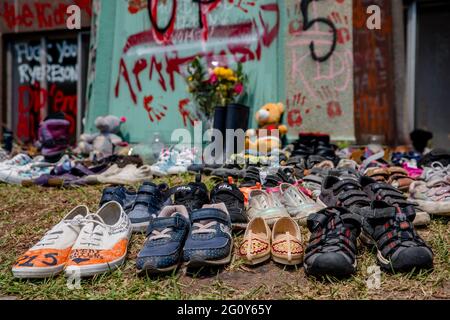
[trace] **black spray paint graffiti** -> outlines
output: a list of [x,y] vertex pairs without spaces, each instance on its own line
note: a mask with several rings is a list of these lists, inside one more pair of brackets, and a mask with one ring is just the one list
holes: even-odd
[[316,53],[315,49],[315,45],[313,41],[311,41],[310,46],[311,53],[313,60],[320,62],[326,61],[331,57],[334,52],[336,48],[337,42],[337,31],[336,27],[333,22],[325,18],[317,18],[309,21],[309,16],[308,11],[309,5],[314,1],[320,1],[318,0],[301,0],[301,11],[304,19],[303,30],[306,31],[310,29],[314,24],[318,23],[322,23],[330,27],[332,32],[333,38],[331,47],[328,53],[320,57]]
[[[160,34],[164,34],[168,31],[170,27],[174,25],[174,21],[176,16],[177,6],[177,0],[172,0],[172,10],[170,18],[166,25],[164,27],[160,27],[156,18],[156,7],[158,3],[158,0],[148,0],[147,5],[147,10],[149,15],[150,21],[154,29]],[[219,0],[192,0],[192,2],[197,4],[199,13],[198,14],[199,29],[203,29],[204,25],[202,17],[203,13],[202,5],[211,5]],[[153,4],[156,2],[156,5]]]

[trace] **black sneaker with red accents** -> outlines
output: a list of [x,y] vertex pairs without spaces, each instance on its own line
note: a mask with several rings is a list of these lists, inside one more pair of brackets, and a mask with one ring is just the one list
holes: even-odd
[[356,260],[357,248],[357,239],[361,231],[361,217],[342,207],[329,207],[309,216],[307,220],[307,226],[311,233],[309,243],[305,251],[304,262],[304,266],[306,274],[318,277],[331,276],[339,278],[347,277],[356,272],[357,264]]
[[363,218],[363,231],[361,239],[365,244],[371,245],[375,245],[377,249],[377,259],[383,270],[390,272],[404,272],[417,271],[421,269],[431,269],[433,266],[433,253],[431,249],[421,237],[417,233],[413,226],[413,222],[415,218],[415,209],[411,206],[402,207],[398,206],[393,206],[384,201],[374,200],[369,208],[361,208],[358,212]]
[[220,203],[224,203],[230,215],[233,228],[236,229],[245,229],[247,225],[248,221],[245,209],[244,199],[244,195],[234,183],[232,178],[230,176],[227,181],[222,182],[214,187],[210,194],[211,203],[214,204]]

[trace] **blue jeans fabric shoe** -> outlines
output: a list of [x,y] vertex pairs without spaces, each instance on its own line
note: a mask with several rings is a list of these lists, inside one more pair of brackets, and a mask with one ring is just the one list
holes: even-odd
[[209,205],[204,205],[203,208],[192,212],[190,216],[192,225],[183,250],[183,259],[186,263],[188,267],[195,267],[225,265],[230,263],[232,257],[233,241],[231,233],[231,221],[230,216],[224,203]]
[[133,229],[133,232],[144,232],[147,228],[150,222],[150,220],[158,215],[165,204],[166,198],[165,192],[168,186],[164,184],[158,185],[149,182],[145,182],[139,189],[134,203],[129,213],[129,217],[131,221]]
[[137,258],[136,265],[139,273],[154,274],[169,272],[176,269],[181,259],[183,246],[189,232],[190,226],[189,215],[187,209],[183,206],[168,206],[163,209],[159,215],[150,222],[147,232],[147,238],[142,249],[139,253]]
[[122,186],[118,186],[114,187],[106,187],[103,191],[99,206],[100,209],[106,203],[111,201],[115,201],[119,203],[123,208],[126,213],[129,213],[136,199],[137,193],[129,190]]

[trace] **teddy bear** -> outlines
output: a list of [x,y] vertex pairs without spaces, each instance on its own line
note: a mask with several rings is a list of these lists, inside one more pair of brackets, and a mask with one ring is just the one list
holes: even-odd
[[282,103],[268,103],[262,107],[256,112],[255,117],[258,125],[258,129],[249,129],[246,133],[246,149],[255,154],[262,153],[269,153],[282,147],[282,140],[288,132],[287,126],[281,124],[283,115],[285,108]]
[[91,159],[98,160],[113,155],[117,146],[123,147],[127,145],[119,135],[120,127],[126,120],[124,117],[121,118],[111,115],[101,116],[96,118],[95,125],[99,132],[94,134],[81,134],[78,146],[75,150],[76,153],[85,155],[89,155]]

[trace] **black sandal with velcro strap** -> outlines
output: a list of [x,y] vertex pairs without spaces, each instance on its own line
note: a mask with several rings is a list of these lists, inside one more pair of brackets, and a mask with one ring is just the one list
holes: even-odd
[[401,191],[387,183],[377,181],[374,179],[366,176],[360,177],[360,183],[364,190],[371,200],[383,201],[387,203],[392,206],[403,208],[411,208],[408,210],[414,210],[414,204],[407,201],[406,196]]
[[356,208],[358,208],[370,206],[371,201],[358,182],[352,179],[342,179],[332,175],[328,175],[323,181],[319,199],[325,206],[334,207],[343,207],[351,210],[352,211]]
[[361,208],[358,213],[363,217],[363,232],[360,240],[367,244],[375,244],[377,251],[377,259],[383,270],[391,272],[409,272],[413,270],[428,269],[433,268],[433,253],[431,249],[417,233],[414,228],[413,223],[415,216],[415,212],[413,206],[407,206],[403,208],[399,206],[393,206],[384,201],[376,200],[372,202],[371,207]]
[[357,239],[361,231],[361,217],[342,207],[329,207],[309,216],[307,220],[307,226],[311,233],[310,240],[305,252],[304,263],[305,271],[308,275],[324,277],[322,276],[346,277],[356,272]]

